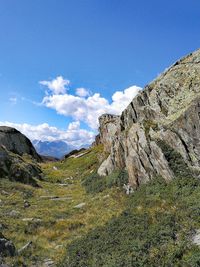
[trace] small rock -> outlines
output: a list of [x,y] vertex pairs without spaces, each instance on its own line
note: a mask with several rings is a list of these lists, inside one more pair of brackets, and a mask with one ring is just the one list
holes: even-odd
[[9,193],[4,190],[3,190],[0,192],[4,195],[11,195]]
[[30,207],[30,203],[28,201],[24,200],[24,208],[26,208]]
[[132,187],[131,187],[129,183],[127,185],[125,184],[124,183],[123,187],[125,190],[127,195],[132,194],[134,191]]
[[104,196],[101,198],[105,199],[111,196],[109,194]]
[[23,218],[22,221],[32,221],[34,219],[32,218]]
[[76,208],[81,208],[85,206],[87,204],[85,203],[81,203],[73,207]]
[[50,267],[54,265],[54,261],[50,259],[46,259],[44,262],[44,265],[48,267]]
[[192,239],[193,244],[200,246],[200,230],[197,230],[195,234]]
[[52,198],[49,200],[58,201],[67,200],[71,200],[73,198],[71,197],[62,197],[58,198]]
[[8,214],[10,217],[17,218],[20,216],[20,212],[15,210],[13,210]]

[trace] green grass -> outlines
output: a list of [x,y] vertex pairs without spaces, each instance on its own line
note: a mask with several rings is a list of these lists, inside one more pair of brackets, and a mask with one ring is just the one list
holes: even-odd
[[[200,248],[191,244],[191,237],[195,230],[200,228],[200,180],[191,176],[192,172],[187,168],[180,155],[164,144],[159,144],[162,148],[169,163],[177,177],[169,183],[158,177],[146,185],[142,185],[130,196],[126,196],[120,187],[127,182],[127,173],[118,171],[104,178],[98,176],[96,172],[101,158],[102,146],[96,147],[88,150],[88,154],[78,158],[69,158],[61,162],[40,164],[44,174],[43,180],[38,182],[41,187],[37,188],[4,179],[0,179],[0,222],[3,226],[3,235],[12,240],[18,249],[31,240],[34,244],[21,255],[13,258],[6,258],[6,262],[13,266],[42,266],[45,259],[50,258],[60,267],[157,267],[195,267],[200,266]],[[30,203],[30,207],[24,209],[24,199]],[[13,209],[17,212],[14,217],[9,214]],[[81,203],[86,203],[82,208],[74,208]],[[56,199],[44,198],[48,196]],[[55,197],[64,198],[60,200]]]
[[165,266],[172,267],[176,266],[195,267],[200,266],[200,249],[191,243],[191,237],[195,229],[200,229],[200,180],[193,178],[178,178],[167,184],[161,179],[157,178],[148,184],[140,187],[138,191],[129,198],[127,209],[119,216],[110,220],[105,226],[98,227],[90,232],[85,236],[71,243],[68,248],[68,252],[64,261],[60,266],[75,267],[120,267],[124,266],[129,267],[146,267]]
[[[4,224],[3,234],[14,242],[15,246],[19,249],[29,241],[33,241],[33,246],[22,255],[12,258],[7,258],[6,261],[14,266],[23,266],[24,263],[28,266],[35,263],[40,267],[45,259],[50,258],[57,263],[62,260],[66,252],[66,247],[74,240],[83,236],[88,232],[97,227],[103,225],[113,217],[119,215],[125,207],[126,197],[121,190],[115,187],[93,196],[87,194],[82,183],[83,178],[96,171],[98,164],[98,157],[102,150],[102,147],[96,147],[88,151],[90,152],[86,155],[79,158],[70,158],[62,162],[41,164],[44,174],[44,180],[38,182],[41,187],[37,188],[19,183],[9,181],[5,179],[0,179],[0,198],[2,201],[0,204],[0,224]],[[43,196],[53,196],[63,198],[63,200],[51,200]],[[30,203],[30,208],[24,208],[24,199]],[[79,209],[74,207],[81,203],[85,203],[85,206]],[[18,211],[14,218],[9,213],[13,210]],[[66,183],[66,186],[61,186],[62,183]],[[57,170],[52,169],[56,166]]]
[[111,174],[105,177],[101,177],[96,173],[91,174],[85,178],[84,178],[83,182],[83,186],[85,187],[87,193],[96,193],[103,192],[105,189],[113,187],[117,187],[122,188],[124,184],[127,184],[128,182],[128,173],[124,170],[119,170],[115,171]]

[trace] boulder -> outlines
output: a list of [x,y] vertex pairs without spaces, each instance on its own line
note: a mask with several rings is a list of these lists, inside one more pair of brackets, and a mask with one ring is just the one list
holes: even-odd
[[36,162],[29,160],[27,160],[22,157],[18,155],[8,151],[5,147],[0,145],[0,179],[3,178],[7,178],[12,181],[14,181],[21,182],[26,184],[30,184],[34,186],[38,186],[36,181],[35,178],[37,179],[41,179],[42,177],[42,172],[39,166]]
[[42,173],[40,168],[37,162],[43,161],[37,153],[29,139],[25,136],[15,129],[10,127],[4,126],[0,126],[0,178],[8,178],[13,181],[16,181],[37,186],[37,182],[36,182],[35,178],[40,179],[42,178]]
[[0,126],[0,145],[3,145],[8,151],[12,152],[21,156],[24,154],[27,154],[31,156],[38,161],[41,161],[41,158],[37,153],[30,140],[24,135],[14,128],[9,127],[5,126]]
[[11,256],[15,256],[16,252],[16,249],[12,241],[11,241],[4,237],[2,233],[0,233],[0,256],[2,257]]

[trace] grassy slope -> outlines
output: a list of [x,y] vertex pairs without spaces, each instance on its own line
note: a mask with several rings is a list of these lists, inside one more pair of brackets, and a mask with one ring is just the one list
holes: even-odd
[[126,210],[119,216],[109,221],[106,225],[96,228],[83,237],[71,243],[68,248],[68,252],[62,266],[67,267],[162,267],[200,267],[200,249],[197,245],[192,245],[191,238],[196,229],[200,229],[200,180],[193,178],[178,178],[167,184],[161,179],[157,178],[146,185],[142,185],[129,199]]
[[[192,243],[192,237],[197,229],[200,229],[200,179],[194,178],[197,173],[189,169],[179,153],[175,151],[164,142],[159,142],[167,160],[176,177],[174,180],[167,184],[163,179],[156,177],[152,181],[145,185],[141,185],[138,189],[128,200],[126,210],[119,216],[109,221],[106,225],[96,228],[83,237],[71,243],[68,248],[68,252],[62,266],[67,267],[134,267],[154,267],[158,266],[169,267],[200,267],[200,248]],[[92,186],[86,186],[90,189],[96,188],[93,181],[88,180]],[[96,179],[97,184],[99,185],[98,179]]]
[[[160,266],[167,267],[200,267],[200,248],[191,244],[191,237],[196,229],[200,229],[200,180],[194,178],[181,159],[179,155],[162,144],[171,167],[178,177],[168,184],[161,179],[157,178],[146,185],[142,185],[133,195],[127,198],[118,187],[106,188],[103,182],[103,192],[98,193],[102,185],[97,176],[96,180],[87,179],[86,193],[82,179],[95,172],[98,164],[97,156],[101,151],[101,147],[93,148],[90,153],[80,158],[75,159],[71,158],[63,162],[51,163],[42,165],[46,181],[40,182],[41,188],[37,189],[29,186],[2,180],[0,182],[1,215],[0,219],[7,227],[2,233],[13,241],[18,249],[28,241],[33,240],[33,247],[20,257],[6,260],[15,262],[15,266],[21,266],[20,262],[25,262],[29,265],[35,261],[40,267],[45,258],[52,258],[59,266],[70,267],[152,267]],[[64,200],[53,200],[42,198],[40,196],[53,196],[69,198]],[[16,218],[7,214],[12,210],[20,211]],[[82,202],[87,203],[83,208],[77,209],[73,207]],[[28,208],[24,208],[23,204],[25,198],[32,205]],[[22,218],[35,218],[31,221],[23,221]],[[67,187],[61,187],[59,183],[68,183]],[[107,182],[113,181],[113,177],[108,177]],[[53,166],[57,166],[57,170],[53,170]],[[72,176],[74,179],[65,179]]]
[[[0,198],[2,201],[0,205],[1,210],[0,223],[6,226],[3,231],[4,235],[13,241],[17,248],[23,247],[29,240],[33,241],[33,246],[22,255],[14,258],[15,259],[8,258],[7,262],[14,262],[16,266],[21,266],[24,261],[29,267],[32,263],[37,262],[38,266],[42,266],[42,262],[46,259],[50,258],[57,263],[61,260],[65,254],[67,245],[77,238],[83,236],[89,231],[99,226],[103,225],[113,217],[119,215],[125,207],[126,197],[120,190],[116,188],[108,189],[97,195],[86,194],[85,189],[82,185],[82,178],[88,175],[96,170],[98,163],[98,155],[101,151],[101,147],[94,148],[86,155],[77,159],[71,158],[63,162],[41,164],[45,175],[45,181],[39,182],[42,188],[36,189],[30,186],[1,179],[0,182]],[[63,200],[51,200],[43,196],[51,196],[68,198]],[[30,203],[30,207],[24,209],[24,199]],[[82,202],[87,204],[79,209],[74,207]],[[8,215],[13,210],[19,212],[18,214]],[[67,183],[69,186],[61,186],[60,183]],[[57,166],[57,170],[53,170],[53,166]],[[66,179],[72,177],[74,179]]]

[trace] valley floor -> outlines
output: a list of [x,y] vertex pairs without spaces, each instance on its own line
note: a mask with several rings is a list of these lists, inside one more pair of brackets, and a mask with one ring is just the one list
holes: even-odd
[[72,158],[62,162],[55,162],[42,164],[42,168],[44,172],[44,180],[39,182],[40,188],[35,188],[31,186],[9,181],[5,179],[0,179],[0,229],[6,237],[13,241],[18,250],[30,241],[32,241],[31,247],[21,255],[13,258],[7,258],[6,261],[14,266],[24,266],[23,264],[30,266],[50,266],[54,266],[62,260],[66,252],[66,248],[73,240],[84,235],[93,228],[103,225],[113,217],[119,215],[125,207],[126,198],[124,193],[118,188],[108,189],[97,195],[93,195],[87,194],[82,184],[83,177],[95,171],[98,162],[97,157],[100,148],[94,148],[87,155],[76,159]]
[[127,196],[119,185],[124,184],[125,174],[115,174],[102,179],[95,174],[99,163],[98,159],[102,153],[102,147],[96,147],[87,151],[85,155],[75,158],[69,158],[61,162],[45,163],[41,164],[44,174],[43,181],[39,182],[40,188],[35,188],[31,186],[9,181],[5,179],[0,179],[0,230],[6,238],[12,240],[18,250],[32,240],[32,245],[17,256],[5,258],[6,263],[10,266],[46,267],[50,266],[65,267],[173,267],[200,267],[199,231],[200,227],[200,179],[189,177],[178,177],[169,183],[158,177],[147,184],[143,185],[131,195]]

